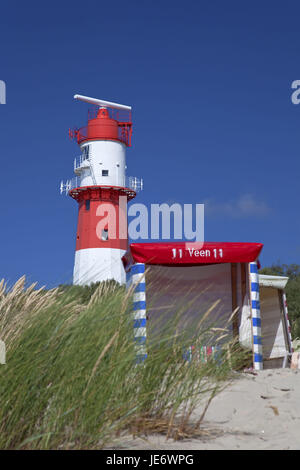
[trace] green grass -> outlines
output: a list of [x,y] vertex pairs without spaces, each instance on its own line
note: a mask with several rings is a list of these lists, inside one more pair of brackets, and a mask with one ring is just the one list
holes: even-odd
[[[122,438],[122,434],[143,435],[153,432],[161,432],[169,437],[178,438],[184,437],[189,432],[198,432],[201,427],[202,419],[195,422],[191,419],[193,411],[205,394],[207,401],[223,388],[223,379],[227,378],[231,368],[238,365],[240,357],[233,347],[229,358],[225,348],[218,361],[211,360],[204,364],[197,361],[187,362],[182,360],[182,352],[191,343],[191,339],[175,333],[175,324],[162,330],[159,341],[150,342],[148,346],[148,358],[143,365],[136,365],[131,313],[131,295],[115,283],[105,283],[87,288],[65,286],[52,290],[36,290],[34,285],[26,289],[23,277],[8,291],[2,282],[0,293],[0,339],[5,340],[7,351],[7,365],[0,365],[0,449],[95,449],[111,445],[115,437]],[[200,348],[202,339],[219,335],[210,328],[198,333],[193,340]]]

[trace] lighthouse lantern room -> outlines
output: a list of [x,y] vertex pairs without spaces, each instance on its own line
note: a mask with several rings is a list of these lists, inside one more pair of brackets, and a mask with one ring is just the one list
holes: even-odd
[[131,146],[132,123],[131,118],[131,107],[119,104],[78,95],[73,98],[95,105],[93,109],[89,110],[87,126],[69,131],[70,138],[76,139],[80,149],[80,156],[74,160],[74,172],[76,176],[72,179],[61,183],[60,189],[61,193],[65,192],[78,202],[78,218],[75,259],[73,278],[73,284],[85,285],[106,280],[113,279],[121,284],[125,283],[125,273],[121,259],[128,247],[127,222],[127,203],[136,196],[136,192],[142,189],[143,181],[135,177],[126,177],[126,148]]

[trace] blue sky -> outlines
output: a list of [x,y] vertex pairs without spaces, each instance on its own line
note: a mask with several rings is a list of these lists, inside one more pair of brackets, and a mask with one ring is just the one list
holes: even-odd
[[300,107],[291,103],[291,82],[300,78],[300,6],[298,2],[178,1],[75,1],[69,2],[8,2],[0,8],[0,77],[7,85],[7,105],[0,105],[2,200],[1,220],[0,275],[11,283],[24,273],[29,280],[52,286],[72,280],[77,214],[77,205],[72,199],[59,194],[59,182],[72,176],[73,160],[79,153],[76,144],[68,139],[68,128],[86,124],[88,105],[73,100],[73,94],[77,93],[133,105],[133,146],[127,152],[128,175],[143,176],[145,189],[135,200],[146,204],[167,202],[206,203],[205,240],[210,241],[251,241],[265,243],[261,263],[265,266],[277,261],[300,264],[299,178],[300,162]]

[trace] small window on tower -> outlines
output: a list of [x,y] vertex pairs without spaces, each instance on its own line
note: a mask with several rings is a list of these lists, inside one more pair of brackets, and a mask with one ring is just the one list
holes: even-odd
[[88,212],[90,209],[90,200],[86,200],[85,203],[85,208]]
[[103,229],[102,232],[102,239],[103,241],[107,241],[108,239],[108,229],[106,228],[107,229]]
[[102,170],[102,176],[109,176],[109,170]]
[[89,145],[88,145],[82,148],[82,155],[83,159],[88,159],[89,157]]

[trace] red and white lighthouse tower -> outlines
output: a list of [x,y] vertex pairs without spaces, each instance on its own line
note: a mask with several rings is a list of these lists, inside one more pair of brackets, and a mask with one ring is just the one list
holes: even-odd
[[73,283],[83,285],[106,280],[113,279],[121,284],[125,283],[125,273],[121,259],[128,247],[127,230],[127,202],[136,196],[136,192],[142,188],[143,181],[134,177],[126,178],[126,147],[131,146],[132,123],[131,118],[131,107],[75,94],[74,98],[96,105],[94,109],[89,111],[87,126],[82,128],[70,131],[70,137],[76,139],[81,152],[80,156],[74,161],[74,170],[76,177],[61,184],[61,192],[65,192],[78,202],[78,219],[75,260],[73,276]]

